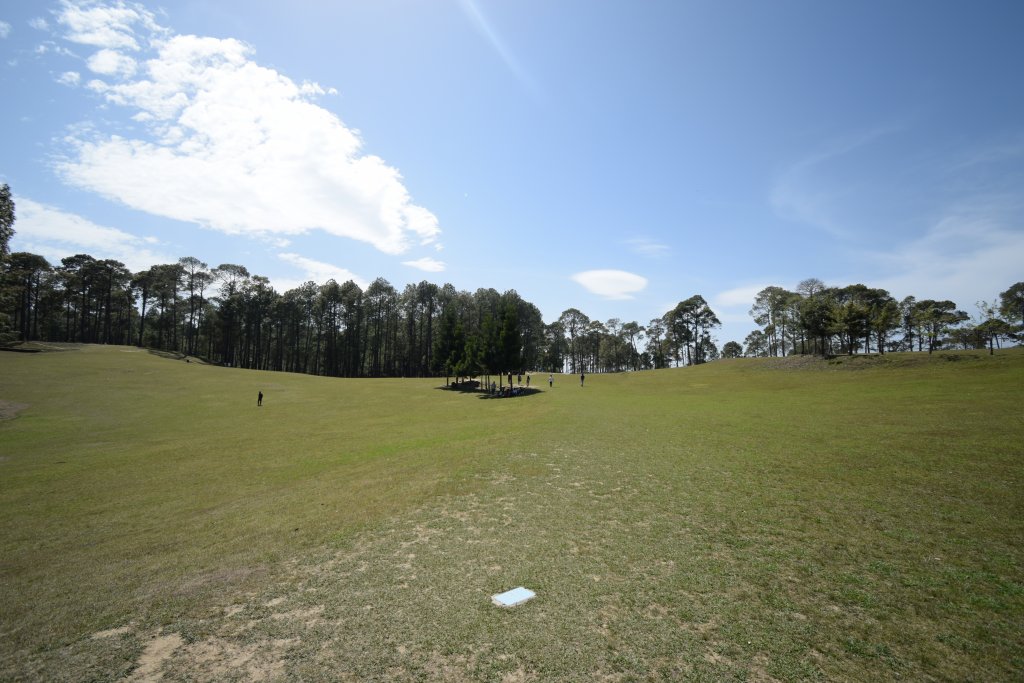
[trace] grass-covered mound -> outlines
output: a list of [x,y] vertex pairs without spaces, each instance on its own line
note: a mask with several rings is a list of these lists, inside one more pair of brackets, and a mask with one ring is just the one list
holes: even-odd
[[[238,370],[185,362],[130,348],[86,347],[63,353],[0,353],[0,403],[20,406],[0,424],[0,679],[71,680],[181,680],[746,680],[885,679],[1014,680],[1024,675],[1024,419],[1024,355],[1019,351],[854,358],[725,361],[694,368],[575,379],[561,376],[525,400],[481,401],[474,394],[437,390],[440,380],[346,380]],[[489,595],[522,585],[537,592],[537,598],[511,610],[491,606]]]

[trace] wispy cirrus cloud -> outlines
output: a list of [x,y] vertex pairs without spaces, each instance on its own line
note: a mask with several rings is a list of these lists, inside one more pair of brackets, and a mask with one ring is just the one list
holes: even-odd
[[840,207],[844,197],[852,191],[848,184],[831,182],[826,179],[826,170],[849,165],[850,156],[900,129],[893,126],[880,126],[875,129],[843,136],[825,143],[817,150],[782,169],[776,176],[769,197],[769,201],[774,211],[781,217],[811,226],[835,237],[848,238],[853,232]]
[[[1024,256],[1024,204],[1019,191],[1023,178],[1018,161],[1024,156],[1024,131],[1019,129],[940,144],[924,133],[915,138],[915,128],[880,127],[875,130],[836,141],[781,173],[771,198],[778,214],[809,224],[842,241],[844,252],[858,271],[852,275],[840,272],[820,273],[841,286],[856,281],[886,289],[895,296],[953,299],[964,308],[979,298],[988,299],[1020,278],[1020,263]],[[896,157],[888,153],[893,146],[905,151]]]
[[994,300],[1000,291],[1021,280],[1021,263],[1024,258],[1024,232],[1020,227],[1024,218],[1024,201],[1015,195],[982,197],[952,206],[921,236],[883,250],[869,250],[865,256],[883,273],[876,284],[898,297],[912,295],[918,298],[954,299],[960,308],[968,311],[978,300]]
[[645,289],[648,283],[647,279],[639,275],[619,270],[592,270],[573,274],[571,279],[581,285],[589,292],[608,299],[617,300],[633,299],[633,295]]
[[176,258],[153,250],[155,239],[141,238],[115,228],[99,225],[81,216],[63,211],[19,195],[15,200],[17,211],[17,228],[16,237],[18,249],[41,254],[56,264],[62,258],[80,253],[88,253],[98,259],[110,258],[123,262],[131,271],[140,271],[158,263],[176,262]]
[[640,255],[651,258],[660,258],[666,256],[672,251],[669,245],[647,238],[633,238],[625,241],[625,243],[630,250]]
[[388,254],[400,254],[414,244],[432,243],[440,233],[438,219],[427,209],[414,203],[398,171],[376,155],[365,153],[359,134],[315,100],[331,92],[312,82],[299,83],[254,61],[254,49],[238,40],[176,34],[158,25],[153,14],[138,4],[120,2],[112,4],[66,2],[58,18],[67,42],[99,48],[85,62],[96,76],[87,86],[143,126],[146,134],[122,134],[107,124],[76,128],[65,137],[67,153],[55,166],[64,181],[147,213],[195,223],[227,234],[258,236],[299,234],[317,230],[342,238],[363,241]]

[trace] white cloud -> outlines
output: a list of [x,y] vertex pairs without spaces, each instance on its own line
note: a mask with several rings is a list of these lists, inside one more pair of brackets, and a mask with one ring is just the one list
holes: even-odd
[[34,53],[41,56],[52,52],[52,53],[78,60],[78,58],[73,52],[51,41],[44,41],[36,46],[34,49]]
[[49,29],[49,25],[45,18],[41,17],[37,17],[30,19],[28,23],[31,28],[38,30],[45,31]]
[[91,56],[87,62],[88,68],[92,71],[101,75],[130,77],[136,72],[137,64],[133,58],[111,49],[102,49]]
[[401,264],[408,266],[427,272],[443,272],[446,268],[446,264],[430,257],[424,257],[416,260],[404,261]]
[[634,253],[649,257],[656,258],[668,255],[672,249],[668,245],[654,241],[648,238],[638,238],[627,240],[625,242]]
[[306,80],[305,79],[300,87],[300,93],[305,96],[330,95],[338,95],[338,90],[332,87],[325,90],[320,84]]
[[129,234],[117,229],[98,225],[80,216],[68,213],[23,197],[16,197],[17,216],[16,249],[39,253],[56,262],[61,258],[79,253],[88,253],[96,259],[110,258],[123,262],[132,272],[143,270],[157,264],[173,262],[177,260],[148,249],[149,240]]
[[274,279],[275,288],[282,292],[292,289],[310,280],[321,286],[332,279],[341,284],[352,279],[361,289],[366,289],[370,285],[368,281],[346,269],[335,265],[307,258],[294,253],[279,253],[279,258],[302,271],[303,275],[300,279]]
[[57,21],[67,29],[66,39],[72,42],[101,48],[139,50],[140,46],[135,35],[136,27],[152,33],[159,33],[164,30],[156,24],[153,14],[140,5],[119,0],[109,5],[98,4],[93,2],[74,2],[70,0],[64,0],[63,7]]
[[63,85],[74,87],[78,86],[81,79],[79,73],[71,71],[62,73],[57,79],[57,82]]
[[633,294],[643,290],[647,285],[647,279],[641,276],[620,270],[594,270],[573,274],[571,278],[590,292],[609,299],[621,300],[633,298]]
[[[282,74],[251,61],[251,48],[238,40],[181,35],[154,38],[155,56],[139,63],[138,77],[91,81],[88,86],[111,103],[133,111],[132,119],[147,126],[149,138],[126,138],[115,134],[75,132],[67,137],[71,155],[56,165],[65,181],[152,214],[195,223],[230,234],[293,235],[315,230],[369,243],[385,253],[400,254],[412,245],[433,243],[440,232],[437,218],[428,210],[413,203],[399,172],[379,157],[364,153],[361,138],[332,113],[311,100],[329,91],[312,82],[297,84]],[[126,39],[137,26],[147,25],[133,6],[119,5],[113,9],[133,11],[95,14],[74,13],[79,27],[73,39],[100,45],[103,41],[88,36],[103,35],[109,47],[131,47]],[[102,50],[90,60],[90,66],[114,76],[128,76],[126,58]],[[103,32],[102,17],[111,21],[110,31]],[[71,25],[65,12],[61,22]]]
[[0,20],[0,39],[5,39],[10,35],[12,27],[9,23]]

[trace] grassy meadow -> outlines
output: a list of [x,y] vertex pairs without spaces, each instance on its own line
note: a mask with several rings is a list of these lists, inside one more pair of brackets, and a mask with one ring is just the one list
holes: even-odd
[[[0,680],[657,681],[931,680],[1012,681],[1024,676],[1024,349],[853,358],[736,360],[691,368],[579,378],[534,374],[535,395],[497,401],[441,389],[438,379],[347,380],[214,367],[126,347],[83,346],[36,354],[0,353],[0,471]],[[537,591],[537,599],[513,608],[494,607],[490,595],[519,586]]]

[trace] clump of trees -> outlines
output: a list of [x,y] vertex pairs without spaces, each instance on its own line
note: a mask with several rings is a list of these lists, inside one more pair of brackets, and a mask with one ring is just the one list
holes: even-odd
[[1019,339],[1024,326],[1024,283],[1017,283],[999,295],[999,304],[978,302],[981,319],[973,319],[949,300],[918,300],[911,295],[897,302],[886,290],[858,284],[841,287],[827,287],[819,280],[811,278],[800,283],[794,293],[775,286],[765,288],[756,295],[750,314],[759,327],[745,338],[745,356],[785,356],[793,353],[827,355],[896,351],[933,351],[943,348],[997,348],[1006,340]]
[[605,323],[594,321],[577,309],[571,308],[563,312],[558,319],[548,327],[546,367],[571,372],[613,372],[660,368],[684,364],[698,364],[717,359],[720,355],[711,333],[722,324],[701,295],[694,295],[676,305],[672,310],[642,326],[635,321],[623,323],[619,318],[613,318]]
[[[9,242],[14,234],[13,226],[16,218],[15,207],[9,185],[5,183],[0,186],[0,266],[5,268],[9,251]],[[12,330],[9,316],[6,311],[9,295],[5,288],[0,285],[0,342],[8,341],[17,337]],[[1,275],[4,269],[0,269]]]

